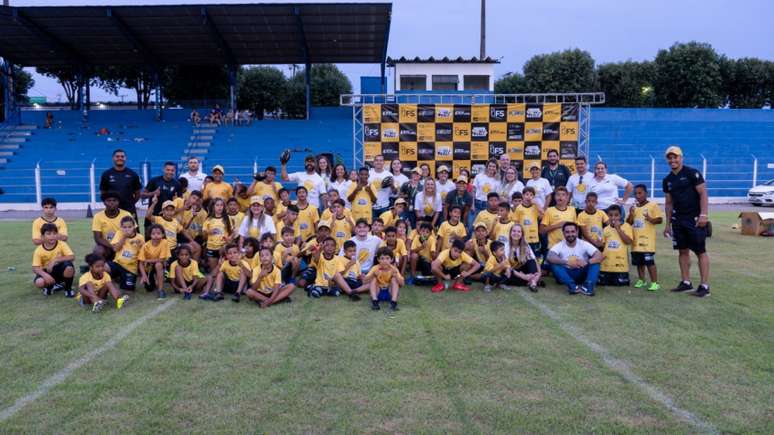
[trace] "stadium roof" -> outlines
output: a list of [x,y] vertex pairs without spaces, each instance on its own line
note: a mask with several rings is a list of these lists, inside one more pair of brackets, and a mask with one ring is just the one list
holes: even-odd
[[432,57],[426,58],[415,57],[411,58],[401,57],[397,59],[388,57],[386,61],[388,65],[393,66],[396,64],[408,64],[412,63],[417,64],[425,64],[429,63],[433,64],[442,63],[467,63],[490,64],[496,64],[500,63],[499,60],[488,57],[481,59],[475,57],[469,58],[458,57],[453,59],[446,57],[436,59],[437,58]]
[[104,65],[222,65],[332,63],[381,63],[385,61],[392,7],[391,3],[335,3],[327,4],[223,4],[201,5],[34,7],[0,7],[0,56],[22,66],[57,66],[79,64]]

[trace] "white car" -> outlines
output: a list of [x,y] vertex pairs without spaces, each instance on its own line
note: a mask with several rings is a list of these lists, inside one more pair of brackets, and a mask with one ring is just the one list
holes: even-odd
[[774,206],[774,178],[760,185],[754,187],[749,190],[747,196],[750,203],[756,206],[767,205]]

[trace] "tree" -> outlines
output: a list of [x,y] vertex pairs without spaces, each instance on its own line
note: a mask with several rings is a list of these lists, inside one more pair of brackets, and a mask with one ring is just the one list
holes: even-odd
[[523,75],[517,72],[508,73],[508,74],[495,81],[494,88],[495,93],[512,94],[527,93],[528,89],[526,81]]
[[228,70],[226,66],[173,66],[165,69],[162,81],[164,96],[172,103],[185,103],[191,100],[203,101],[208,105],[214,100],[226,100],[229,96],[229,85]]
[[652,91],[655,78],[655,64],[650,61],[640,62],[629,61],[621,63],[611,63],[599,65],[597,69],[598,89],[606,94],[606,105],[616,107],[646,107],[654,105],[654,96]]
[[34,86],[35,82],[31,74],[25,71],[20,67],[12,66],[13,70],[14,83],[14,92],[17,103],[21,104],[25,104],[29,102],[28,90]]
[[594,89],[595,78],[594,60],[589,52],[576,49],[533,56],[524,66],[524,76],[529,92],[537,93],[560,92],[588,92]]
[[35,70],[40,74],[56,79],[63,88],[65,95],[70,106],[73,111],[76,107],[76,104],[78,88],[78,83],[76,71],[72,66],[65,66],[61,67],[39,67]]
[[282,104],[282,110],[286,113],[288,117],[295,118],[303,118],[305,115],[305,91],[303,77],[299,80],[297,79],[298,75],[297,73],[292,79],[287,81]]
[[721,89],[722,83],[720,68],[720,58],[712,46],[706,43],[691,42],[687,43],[676,43],[667,50],[660,50],[655,58],[656,70],[655,91],[656,101],[659,106],[668,107],[717,107],[722,101]]
[[122,88],[128,88],[135,91],[137,104],[138,109],[147,109],[150,101],[150,97],[155,85],[155,77],[148,69],[143,66],[123,65],[118,66],[98,67],[95,70],[94,84],[102,88],[107,92],[117,95]]
[[264,111],[275,111],[281,107],[287,88],[286,83],[287,81],[282,71],[274,67],[254,67],[256,68],[245,69],[239,77],[239,82],[238,107],[244,108],[248,108],[253,111],[258,119],[262,119]]
[[724,57],[720,58],[720,72],[722,79],[722,96],[729,98],[732,108],[760,108],[766,100],[774,94],[774,84],[771,80],[771,72],[774,72],[774,62],[754,58],[730,59]]
[[[311,94],[313,106],[338,106],[340,101],[339,95],[352,93],[352,85],[348,78],[334,64],[316,64],[311,68]],[[282,109],[292,117],[302,117],[305,112],[305,73],[303,69],[298,72],[288,81],[285,101]]]

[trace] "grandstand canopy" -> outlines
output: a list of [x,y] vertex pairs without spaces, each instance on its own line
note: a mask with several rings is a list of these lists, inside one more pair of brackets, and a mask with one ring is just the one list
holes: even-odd
[[57,66],[79,64],[104,65],[226,65],[330,63],[381,63],[385,61],[392,5],[388,3],[342,3],[320,4],[299,3],[295,4],[231,4],[140,6],[0,7],[0,56],[21,66]]

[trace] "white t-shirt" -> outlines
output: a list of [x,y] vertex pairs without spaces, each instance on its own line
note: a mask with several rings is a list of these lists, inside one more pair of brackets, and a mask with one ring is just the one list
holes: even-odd
[[248,237],[250,227],[258,227],[258,234],[262,235],[266,233],[276,234],[276,228],[274,224],[273,219],[269,216],[264,215],[263,223],[259,227],[259,219],[252,219],[246,215],[243,219],[240,226],[239,231],[239,235],[243,237]]
[[414,209],[417,213],[419,217],[432,216],[436,212],[443,212],[443,204],[440,193],[436,192],[435,196],[429,197],[422,192],[418,192],[415,198],[414,205]]
[[475,201],[487,201],[487,195],[492,192],[498,192],[500,189],[500,183],[499,179],[490,177],[484,173],[478,173],[473,180],[473,185],[475,189]]
[[567,245],[566,239],[561,241],[550,248],[550,252],[554,253],[563,260],[569,261],[571,257],[584,260],[586,262],[598,252],[597,248],[587,241],[580,239],[576,239],[575,245],[571,247]]
[[[374,257],[382,241],[382,239],[376,236],[370,234],[363,240],[361,240],[356,236],[350,239],[356,244],[356,257],[361,265],[361,270],[365,275],[371,269],[374,263]],[[343,256],[344,254],[343,246],[340,251],[339,255]]]
[[316,173],[309,174],[305,172],[296,172],[288,174],[289,181],[298,183],[297,184],[306,188],[308,192],[308,202],[320,209],[320,201],[319,199],[322,194],[327,192],[325,188],[325,183],[322,177]]
[[188,184],[187,191],[191,192],[195,190],[201,191],[203,186],[204,180],[206,176],[200,169],[196,174],[191,174],[190,172],[186,172],[180,176],[188,180]]
[[396,193],[390,193],[390,197],[395,197],[399,196],[400,189],[403,185],[405,183],[409,181],[408,177],[402,173],[398,174],[400,175],[393,175],[394,183],[397,189]]
[[535,202],[541,209],[545,208],[545,200],[548,195],[554,191],[552,187],[547,179],[541,177],[536,180],[534,179],[529,179],[526,184],[526,186],[534,188],[536,193],[535,198]]
[[500,193],[501,197],[501,201],[506,201],[510,203],[513,193],[518,192],[522,192],[524,188],[524,184],[520,181],[516,180],[510,188],[504,182],[501,186]]
[[446,195],[450,192],[454,191],[457,188],[454,182],[448,179],[444,185],[440,181],[436,181],[436,190],[440,193],[442,201],[445,201]]
[[604,210],[614,203],[619,199],[618,192],[618,187],[623,188],[629,183],[626,179],[614,174],[607,174],[600,182],[594,177],[591,178],[590,185],[590,190],[598,194],[598,209]]
[[571,195],[572,205],[577,208],[585,208],[585,199],[587,194],[590,190],[590,184],[594,175],[587,171],[581,177],[578,173],[571,175],[566,186]]
[[[389,200],[391,192],[391,187],[382,188],[380,183],[385,177],[392,176],[390,172],[384,169],[380,172],[378,172],[374,169],[370,169],[369,174],[368,183],[372,185],[376,198],[376,202],[373,207],[379,209],[389,207]],[[374,182],[379,183],[374,187]]]
[[334,181],[330,183],[331,187],[335,189],[339,193],[339,197],[344,200],[346,208],[350,208],[351,204],[347,198],[347,193],[349,189],[353,182],[347,179],[343,181]]

